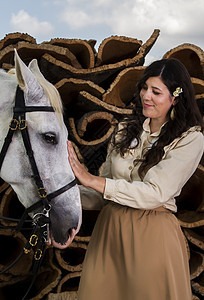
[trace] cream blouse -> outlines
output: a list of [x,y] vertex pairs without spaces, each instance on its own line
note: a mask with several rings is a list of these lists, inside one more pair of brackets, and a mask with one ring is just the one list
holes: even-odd
[[[103,196],[90,188],[86,188],[80,186],[82,201],[82,205],[84,209],[100,209],[105,203],[104,199],[109,201],[113,201],[119,204],[139,209],[153,209],[162,206],[175,212],[177,211],[176,203],[174,198],[180,194],[182,188],[195,171],[201,159],[204,149],[204,137],[200,130],[200,126],[195,126],[191,128],[164,148],[165,153],[162,159],[159,163],[148,170],[143,180],[139,177],[138,172],[139,164],[134,164],[135,159],[141,158],[143,151],[150,147],[158,139],[161,129],[157,132],[151,134],[149,124],[151,119],[147,118],[143,125],[143,130],[140,143],[138,147],[128,151],[124,157],[121,157],[119,153],[112,149],[112,145],[110,146],[106,161],[103,168],[101,176],[106,178],[105,190]],[[135,146],[137,142],[133,140],[131,146]]]

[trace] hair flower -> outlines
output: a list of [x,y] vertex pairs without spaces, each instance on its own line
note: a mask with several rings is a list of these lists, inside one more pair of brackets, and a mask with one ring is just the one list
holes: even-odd
[[173,96],[178,97],[180,93],[184,92],[183,91],[181,87],[177,87],[175,91],[173,92]]

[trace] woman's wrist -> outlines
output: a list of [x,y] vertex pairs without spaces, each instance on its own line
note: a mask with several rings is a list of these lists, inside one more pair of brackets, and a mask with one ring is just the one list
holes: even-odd
[[94,189],[95,190],[101,193],[102,194],[104,193],[105,187],[105,178],[97,176],[90,174],[91,176],[89,182],[87,186]]

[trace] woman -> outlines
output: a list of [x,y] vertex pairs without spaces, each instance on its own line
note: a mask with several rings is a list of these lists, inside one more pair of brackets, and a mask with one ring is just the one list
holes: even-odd
[[[121,123],[112,141],[103,170],[101,177],[94,176],[86,171],[78,161],[70,142],[68,142],[69,161],[77,178],[84,187],[81,188],[83,208],[91,209],[92,203],[96,203],[94,208],[103,207],[97,220],[89,245],[84,263],[79,289],[79,300],[169,300],[192,299],[187,250],[186,243],[177,219],[173,214],[177,209],[175,201],[175,197],[179,195],[183,186],[195,171],[203,154],[204,144],[202,120],[194,96],[193,87],[188,72],[182,63],[175,59],[164,59],[153,63],[147,68],[138,84],[139,95],[142,106],[142,112],[145,122],[137,111],[132,116]],[[102,195],[99,201],[97,195]]]

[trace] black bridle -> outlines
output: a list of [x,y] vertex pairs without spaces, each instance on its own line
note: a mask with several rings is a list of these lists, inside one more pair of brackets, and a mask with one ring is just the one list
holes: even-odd
[[[54,112],[53,106],[25,106],[24,92],[17,86],[15,101],[15,105],[13,111],[13,117],[10,123],[8,132],[5,138],[4,143],[2,149],[0,153],[0,171],[2,166],[2,165],[13,136],[16,131],[19,129],[22,135],[23,141],[30,163],[32,170],[32,178],[34,179],[38,192],[39,197],[39,201],[27,208],[25,210],[15,229],[19,232],[25,221],[28,214],[32,212],[41,207],[42,207],[42,212],[38,213],[33,216],[33,227],[31,235],[26,244],[23,251],[15,261],[4,270],[0,272],[0,274],[9,270],[20,258],[23,254],[27,254],[34,248],[34,259],[39,262],[34,267],[35,278],[42,257],[43,257],[46,247],[46,243],[49,239],[49,230],[50,218],[49,214],[51,207],[51,200],[61,194],[65,192],[77,184],[76,178],[72,181],[61,188],[49,194],[47,192],[40,177],[37,165],[35,160],[34,155],[31,144],[27,126],[26,115],[27,112],[34,112],[38,111],[49,112]],[[0,219],[8,220],[13,221],[13,219],[11,218],[0,217]],[[29,289],[24,297],[27,295],[32,285],[31,285]],[[32,280],[33,285],[34,280]]]

